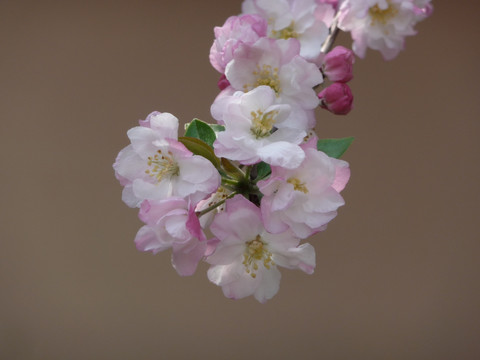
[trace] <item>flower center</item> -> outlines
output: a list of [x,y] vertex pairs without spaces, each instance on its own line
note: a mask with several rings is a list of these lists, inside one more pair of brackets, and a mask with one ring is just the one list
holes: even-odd
[[154,178],[160,183],[165,177],[179,176],[179,167],[173,158],[173,154],[168,150],[168,155],[163,155],[161,150],[159,149],[153,157],[149,155],[147,163],[150,168],[145,171],[145,173]]
[[391,19],[395,17],[398,12],[398,9],[393,6],[390,1],[386,1],[388,2],[388,6],[385,10],[384,8],[383,10],[379,8],[378,4],[377,4],[369,9],[369,14],[371,18],[371,26],[380,24],[381,25],[386,25],[387,22]]
[[265,85],[270,87],[275,91],[277,96],[281,90],[279,77],[278,74],[279,69],[275,67],[273,70],[271,65],[263,64],[261,69],[257,63],[257,69],[253,73],[255,79],[255,83],[250,87],[248,83],[243,86],[245,92],[247,92],[249,88],[252,89],[262,85]]
[[306,194],[308,193],[308,190],[304,183],[303,183],[297,178],[290,178],[286,181],[289,183],[293,185],[294,186],[294,190],[302,192]]
[[294,24],[293,20],[289,26],[277,31],[276,30],[272,30],[272,36],[273,38],[282,39],[297,38],[299,34],[295,31],[294,27],[295,23]]
[[272,259],[272,254],[268,250],[260,235],[257,235],[255,239],[250,241],[246,242],[246,248],[244,254],[244,260],[242,264],[245,266],[246,271],[252,278],[256,278],[256,271],[258,270],[258,266],[257,261],[263,261],[264,268],[268,269],[275,264]]
[[275,110],[264,113],[260,110],[251,112],[252,120],[252,125],[250,129],[251,133],[258,139],[260,138],[264,138],[270,135],[272,130],[275,123],[275,118],[278,114],[278,111]]

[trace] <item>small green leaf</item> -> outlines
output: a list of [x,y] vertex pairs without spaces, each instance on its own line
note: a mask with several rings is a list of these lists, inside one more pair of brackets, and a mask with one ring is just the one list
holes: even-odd
[[180,142],[189,150],[193,153],[201,156],[205,158],[211,162],[217,169],[221,169],[220,159],[217,157],[215,155],[212,148],[200,139],[192,137],[179,137],[178,140]]
[[185,136],[188,137],[196,138],[201,140],[207,144],[212,147],[213,143],[216,139],[216,135],[215,132],[210,125],[198,119],[194,119],[188,126],[185,133]]
[[347,138],[329,139],[322,139],[318,140],[317,145],[317,149],[325,153],[329,156],[337,159],[341,157],[351,144],[355,138],[351,137],[345,137]]
[[220,132],[225,131],[225,127],[223,125],[215,124],[208,124],[213,131],[214,131],[216,135]]
[[257,181],[262,179],[266,177],[271,174],[271,169],[269,165],[268,164],[264,162],[259,162],[261,163],[256,164],[257,171],[257,175],[256,179]]

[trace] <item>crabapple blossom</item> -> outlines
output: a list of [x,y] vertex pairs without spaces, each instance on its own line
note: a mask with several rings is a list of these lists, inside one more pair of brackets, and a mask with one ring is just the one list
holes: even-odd
[[209,250],[208,243],[195,213],[193,205],[188,203],[186,199],[177,197],[172,197],[168,199],[159,201],[151,200],[146,200],[142,202],[139,213],[140,219],[147,224],[141,228],[136,235],[135,242],[138,250],[143,251],[151,251],[155,254],[166,249],[172,248],[172,264],[180,276],[187,276],[192,275],[195,271],[199,262]]
[[[323,81],[321,73],[316,65],[308,62],[299,55],[300,45],[296,39],[280,40],[262,38],[252,45],[241,44],[235,53],[232,61],[227,65],[225,74],[233,89],[246,92],[262,85],[268,85],[275,91],[278,103],[284,103],[307,110],[311,110],[318,106],[318,99],[313,88]],[[222,91],[228,91],[228,88]]]
[[320,19],[315,16],[317,7],[316,0],[245,0],[242,5],[242,9],[244,13],[251,13],[258,14],[268,20],[268,36],[272,38],[281,39],[297,38],[301,45],[300,55],[306,59],[313,62],[320,56],[321,47],[328,34],[328,29],[326,24]]
[[299,245],[300,240],[289,231],[276,234],[272,234],[266,231],[262,221],[260,209],[241,195],[237,195],[231,199],[227,200],[224,212],[217,214],[210,228],[218,242],[214,253],[205,259],[212,265],[208,271],[208,277],[210,281],[221,287],[226,297],[234,299],[238,299],[253,295],[259,302],[263,303],[270,299],[278,292],[281,275],[278,266],[290,269],[299,269],[309,274],[313,273],[315,266],[315,251],[310,244]]
[[144,199],[161,200],[172,196],[189,197],[195,204],[216,190],[220,183],[220,177],[217,170],[208,160],[201,156],[195,155],[177,140],[178,134],[178,120],[173,114],[154,112],[148,116],[146,120],[140,122],[141,126],[130,129],[127,134],[132,143],[120,151],[113,166],[117,177],[124,187],[123,199],[126,204],[132,207],[138,207]]
[[326,109],[335,114],[340,115],[345,115],[350,112],[353,107],[353,95],[350,88],[346,83],[337,82],[330,85],[319,93],[318,96],[321,101],[320,106],[325,109]]
[[312,138],[302,146],[306,155],[305,159],[298,168],[291,170],[279,167],[272,167],[272,173],[268,179],[258,182],[258,186],[263,195],[261,202],[262,217],[267,231],[274,233],[280,233],[290,228],[299,238],[303,239],[325,229],[327,223],[336,216],[338,207],[344,205],[344,201],[340,194],[348,181],[350,172],[347,162],[329,157],[324,153],[315,149],[316,138]]
[[[315,248],[300,241],[324,229],[345,202],[340,194],[350,179],[349,163],[338,159],[352,142],[353,137],[319,140],[314,130],[316,124],[315,111],[319,106],[336,114],[347,114],[352,108],[353,95],[347,83],[353,76],[354,53],[363,58],[367,48],[379,50],[386,59],[393,59],[403,47],[405,37],[415,34],[414,25],[432,13],[431,0],[243,0],[242,15],[228,17],[223,26],[214,28],[215,37],[209,56],[211,65],[222,74],[217,84],[220,91],[209,110],[217,125],[195,119],[185,126],[185,136],[178,138],[179,120],[170,113],[153,112],[126,133],[131,143],[120,151],[113,165],[116,177],[123,187],[122,199],[129,207],[139,207],[139,218],[145,223],[136,234],[135,243],[138,250],[155,253],[171,249],[171,263],[180,276],[193,275],[202,259],[211,265],[206,275],[211,282],[221,287],[226,297],[238,300],[251,295],[262,304],[278,293],[281,275],[279,267],[313,273],[315,266]],[[341,46],[332,49],[339,30],[350,31],[353,41],[353,52]],[[324,82],[323,75],[331,83],[316,95],[318,86]],[[180,97],[189,102],[185,92]],[[207,240],[206,233],[214,236]]]
[[[280,166],[291,169],[300,165],[304,158],[304,153],[299,145],[307,133],[295,124],[295,119],[290,118],[290,106],[286,104],[276,104],[276,98],[274,90],[267,86],[260,86],[248,92],[232,98],[231,102],[226,104],[226,109],[223,120],[225,131],[219,133],[214,145],[216,155],[238,161],[243,164],[249,165],[263,161],[271,165]],[[277,130],[272,133],[273,128]]]
[[[396,57],[400,51],[404,48],[405,37],[417,34],[414,27],[417,22],[426,18],[431,11],[428,1],[408,0],[345,0],[342,5],[341,14],[339,20],[339,28],[345,31],[350,31],[353,41],[353,50],[357,56],[364,58],[367,48],[369,48],[380,51],[386,60],[390,60]],[[422,9],[416,6],[416,3],[426,7]]]
[[223,74],[225,70],[226,65],[231,61],[236,50],[241,43],[252,44],[262,37],[266,36],[267,30],[267,21],[260,16],[252,14],[253,15],[232,16],[228,18],[222,27],[215,27],[214,31],[215,35],[215,39],[210,51],[210,61],[213,67],[218,71]]

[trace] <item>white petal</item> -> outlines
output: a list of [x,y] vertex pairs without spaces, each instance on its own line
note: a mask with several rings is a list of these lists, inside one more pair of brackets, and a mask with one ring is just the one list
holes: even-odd
[[267,163],[274,166],[280,166],[288,169],[292,169],[296,168],[301,164],[305,157],[304,151],[297,145],[286,142],[280,141],[268,145],[258,149],[257,153],[262,160]]

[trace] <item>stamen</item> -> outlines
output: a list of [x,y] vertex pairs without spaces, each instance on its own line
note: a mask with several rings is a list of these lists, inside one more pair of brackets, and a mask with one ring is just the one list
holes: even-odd
[[295,23],[294,24],[293,20],[289,26],[277,31],[276,30],[272,30],[272,36],[273,38],[282,39],[297,38],[299,34],[295,31],[294,27]]
[[146,170],[145,169],[145,173],[154,178],[160,183],[165,177],[179,176],[179,167],[173,158],[173,154],[168,150],[168,155],[163,155],[162,150],[158,149],[156,155],[147,157],[147,165],[151,168]]
[[281,90],[279,76],[279,69],[276,67],[272,69],[272,66],[270,65],[263,64],[261,69],[257,63],[257,70],[253,71],[253,74],[256,80],[254,84],[245,84],[243,87],[245,92],[248,92],[248,90],[255,88],[259,86],[264,85],[271,87],[275,91],[277,96],[278,96]]
[[386,1],[388,2],[388,7],[385,9],[380,9],[378,5],[379,4],[377,4],[369,9],[369,14],[371,18],[371,26],[378,25],[378,24],[382,25],[386,25],[388,21],[395,17],[398,13],[398,9],[392,5],[390,1]]
[[250,129],[252,134],[258,139],[260,138],[264,138],[270,135],[272,130],[275,123],[275,117],[280,113],[276,110],[264,113],[260,110],[255,111],[251,112],[252,121],[252,125]]
[[263,260],[262,262],[265,268],[269,269],[276,264],[272,261],[272,254],[268,250],[260,235],[257,235],[255,239],[251,241],[246,242],[246,249],[244,253],[244,260],[242,264],[245,266],[245,270],[252,278],[256,278],[256,272],[259,268],[257,261]]
[[294,186],[294,190],[302,192],[306,194],[308,193],[308,190],[304,183],[303,183],[297,178],[290,178],[286,181],[289,183],[293,185]]

